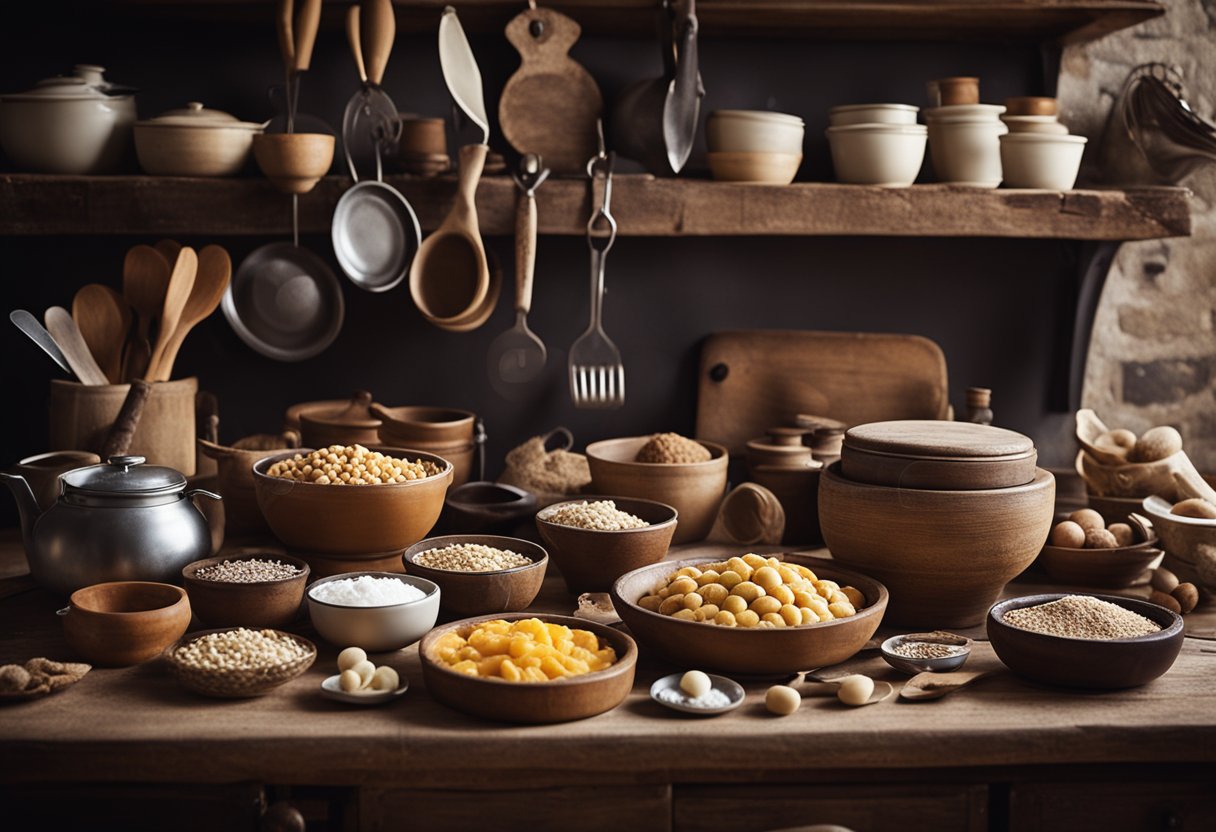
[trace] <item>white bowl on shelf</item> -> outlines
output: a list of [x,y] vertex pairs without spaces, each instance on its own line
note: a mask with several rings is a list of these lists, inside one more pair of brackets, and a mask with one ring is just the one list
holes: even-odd
[[997,119],[972,118],[967,120],[929,121],[928,126],[929,149],[935,175],[939,182],[984,188],[995,188],[1003,181],[1000,138],[1009,131],[1006,125]]
[[870,185],[893,188],[910,186],[915,180],[922,166],[926,148],[927,128],[921,125],[872,124],[829,127],[826,131],[837,179],[840,183]]
[[829,125],[833,127],[854,125],[885,124],[916,125],[919,108],[913,105],[889,104],[858,104],[837,106],[829,109]]
[[1000,154],[1005,183],[1008,187],[1064,191],[1072,189],[1075,184],[1087,140],[1084,136],[1042,134],[1038,133],[1011,133],[1000,138]]
[[719,110],[710,114],[705,126],[708,150],[712,153],[770,153],[802,156],[805,124],[801,118],[787,114],[764,111],[740,110]]

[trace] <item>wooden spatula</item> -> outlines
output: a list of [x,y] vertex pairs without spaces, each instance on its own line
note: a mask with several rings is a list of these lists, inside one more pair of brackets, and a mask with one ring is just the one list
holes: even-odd
[[189,296],[182,311],[179,322],[154,370],[150,372],[150,381],[168,381],[178,353],[186,337],[195,325],[213,313],[220,303],[230,283],[232,271],[230,258],[225,249],[216,245],[208,245],[198,253],[197,273]]
[[105,385],[109,383],[107,378],[95,360],[77,326],[65,308],[55,306],[46,310],[44,321],[47,329],[62,351],[69,365],[83,384],[90,385]]
[[153,323],[161,313],[170,277],[170,265],[163,255],[151,246],[137,245],[128,251],[124,262],[123,295],[126,302],[135,312],[137,319],[137,327],[123,360],[123,380],[141,377],[147,372],[151,353],[150,337]]
[[151,381],[156,379],[160,372],[161,363],[178,326],[193,289],[198,269],[198,255],[191,247],[182,247],[171,273],[160,316],[160,324],[155,345],[153,347],[145,380]]
[[111,383],[119,383],[121,379],[121,366],[124,346],[132,324],[132,312],[120,294],[111,288],[100,284],[87,284],[77,291],[72,302],[72,316],[93,356]]

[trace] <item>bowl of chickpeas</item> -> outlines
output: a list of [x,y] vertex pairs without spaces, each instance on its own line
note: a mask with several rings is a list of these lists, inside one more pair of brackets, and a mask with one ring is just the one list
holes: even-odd
[[515,613],[471,618],[436,627],[423,638],[419,646],[424,681],[431,696],[451,708],[486,719],[522,723],[554,723],[586,718],[609,711],[624,701],[632,689],[638,653],[637,643],[628,635],[608,626],[568,616]]
[[383,558],[386,553],[399,552],[425,537],[437,521],[454,472],[451,463],[436,455],[409,449],[337,445],[317,450],[304,448],[267,455],[252,466],[258,505],[274,535],[293,551],[322,555],[336,559],[365,560]]
[[442,589],[441,611],[447,616],[464,616],[523,611],[532,603],[542,586],[548,563],[547,551],[538,544],[516,538],[488,535],[452,535],[424,539],[407,549],[402,557],[406,572],[432,581]]
[[772,558],[751,553],[719,561],[700,559],[658,563],[632,571],[616,581],[610,593],[616,610],[640,644],[676,664],[732,673],[763,675],[785,674],[839,663],[856,654],[876,632],[888,604],[888,590],[874,579],[818,559]]

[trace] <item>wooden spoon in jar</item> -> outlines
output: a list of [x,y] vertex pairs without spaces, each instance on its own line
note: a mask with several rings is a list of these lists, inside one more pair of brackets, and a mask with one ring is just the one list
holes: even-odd
[[108,380],[95,360],[73,319],[66,309],[55,306],[47,309],[44,318],[47,330],[60,348],[73,371],[84,385],[107,385]]
[[120,294],[109,287],[99,284],[87,284],[77,291],[73,299],[71,313],[90,351],[112,385],[120,383],[123,349],[132,323],[132,312]]
[[145,380],[152,381],[158,377],[163,359],[181,319],[193,289],[198,269],[198,256],[191,247],[182,247],[172,271],[161,311],[160,324],[156,342],[153,348]]
[[152,322],[158,317],[162,309],[170,277],[169,261],[152,246],[138,245],[129,250],[124,261],[123,284],[123,298],[136,314],[137,328],[123,361],[123,380],[143,377],[148,370],[151,353],[150,339]]
[[149,373],[149,381],[168,381],[178,353],[186,337],[194,326],[213,313],[220,303],[230,283],[232,272],[231,260],[226,250],[217,245],[208,245],[199,251],[197,257],[197,271],[189,295],[181,312],[179,322],[170,336],[161,358]]

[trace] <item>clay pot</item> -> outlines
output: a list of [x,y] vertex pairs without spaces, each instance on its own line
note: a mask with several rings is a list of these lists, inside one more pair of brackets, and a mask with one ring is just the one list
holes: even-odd
[[[203,624],[211,628],[221,627],[280,628],[291,624],[300,614],[306,586],[310,578],[310,568],[306,561],[278,554],[215,557],[194,562],[183,568],[182,576],[194,613]],[[299,575],[281,580],[239,583],[199,579],[196,575],[199,570],[229,561],[250,559],[255,557],[288,563],[302,570]]]
[[[406,573],[429,579],[441,588],[440,608],[443,614],[451,616],[483,615],[522,611],[528,608],[541,588],[548,563],[547,553],[541,546],[521,539],[488,535],[453,535],[425,539],[405,550],[403,561]],[[462,572],[431,568],[417,563],[417,556],[431,550],[457,544],[475,544],[511,551],[528,557],[532,563],[511,569],[489,572]]]
[[317,403],[317,407],[307,407],[296,412],[300,425],[301,444],[314,448],[320,448],[336,445],[348,446],[356,444],[369,445],[379,443],[380,420],[371,414],[372,394],[366,391],[357,391],[352,398],[334,407],[321,406],[327,403]]
[[197,440],[199,453],[217,462],[216,488],[223,498],[225,534],[232,536],[262,534],[270,532],[257,503],[252,467],[254,463],[273,451],[292,449],[295,437],[281,437],[275,446],[255,449],[222,446],[204,439]]

